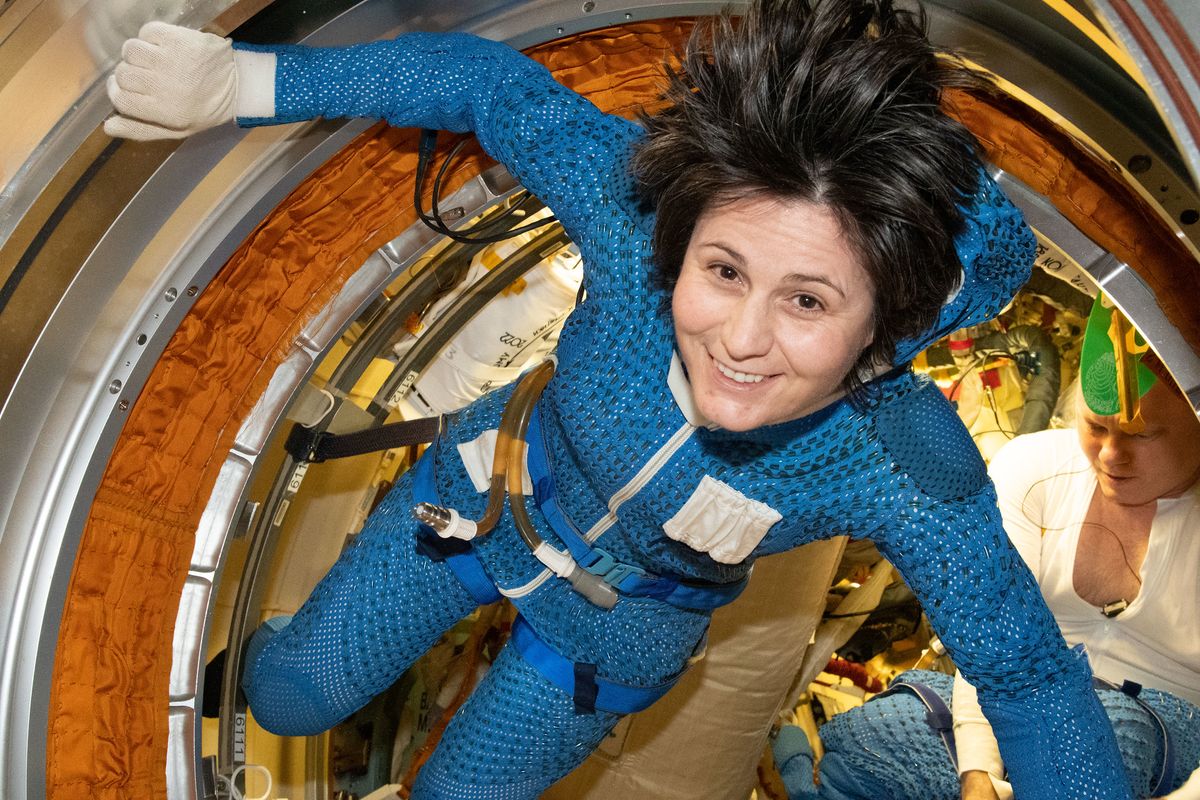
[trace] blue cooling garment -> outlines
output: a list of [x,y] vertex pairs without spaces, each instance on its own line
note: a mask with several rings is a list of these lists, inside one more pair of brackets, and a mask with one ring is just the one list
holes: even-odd
[[[653,214],[640,204],[627,162],[642,131],[631,122],[601,113],[535,63],[502,45],[461,34],[411,36],[343,49],[277,48],[276,119],[239,121],[248,124],[343,116],[377,117],[395,124],[474,132],[486,151],[552,208],[584,255],[587,299],[571,316],[560,338],[558,371],[540,402],[545,441],[564,516],[619,560],[664,576],[724,583],[745,576],[755,558],[839,534],[872,538],[910,583],[956,662],[977,686],[1022,798],[1120,797],[1120,763],[1084,663],[1068,653],[1030,575],[1004,534],[980,457],[954,413],[934,385],[904,369],[878,381],[874,398],[861,412],[841,401],[803,419],[740,434],[690,425],[667,383],[674,333],[665,298],[650,282]],[[385,688],[474,603],[446,567],[414,554],[410,480],[404,477],[287,628],[257,636],[244,684],[256,718],[269,729],[288,734],[314,733],[329,728]],[[586,757],[618,718],[610,713],[576,714],[572,700],[508,651],[454,721],[413,797],[531,798]],[[708,612],[683,610],[652,599],[623,597],[611,612],[592,606],[541,567],[518,539],[507,513],[495,531],[475,544],[485,569],[548,646],[572,661],[594,664],[599,677],[635,686],[655,686],[679,672],[707,629]],[[927,335],[898,347],[898,365],[947,332],[994,316],[1026,279],[1034,243],[1018,212],[982,172],[979,190],[967,205],[970,224],[958,242],[964,282]],[[707,475],[782,514],[747,559],[727,565],[666,536],[663,528]],[[507,389],[486,396],[462,413],[437,451],[436,482],[441,499],[467,516],[479,516],[485,503],[465,474],[455,446],[497,426]],[[532,512],[546,542],[565,548],[534,508]]]
[[[774,756],[790,800],[959,800],[959,778],[943,741],[929,726],[926,706],[911,693],[899,692],[873,698],[863,705],[837,715],[819,729],[823,750],[819,785],[814,784],[813,754],[806,734],[794,725],[783,728],[773,743]],[[1195,725],[1200,709],[1168,692],[1138,688],[1137,699],[1115,688],[1098,688],[1096,692],[1115,732],[1124,765],[1126,783],[1136,798],[1157,797],[1179,788],[1200,760],[1200,732]],[[952,704],[953,677],[923,670],[910,670],[895,678],[893,683],[922,684],[939,696],[947,708]],[[1164,757],[1164,742],[1169,737],[1169,752]]]

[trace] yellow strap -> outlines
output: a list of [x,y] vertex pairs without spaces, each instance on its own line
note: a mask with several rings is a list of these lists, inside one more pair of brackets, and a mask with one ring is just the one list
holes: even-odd
[[1120,407],[1118,424],[1122,431],[1131,434],[1136,434],[1144,431],[1145,425],[1140,413],[1140,398],[1136,357],[1148,349],[1146,342],[1137,343],[1136,331],[1120,311],[1114,308],[1108,332],[1109,337],[1114,346],[1117,386]]

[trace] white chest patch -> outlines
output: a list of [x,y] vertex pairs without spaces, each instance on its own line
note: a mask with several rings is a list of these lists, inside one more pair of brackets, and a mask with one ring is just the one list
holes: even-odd
[[[496,444],[498,437],[498,430],[493,429],[484,431],[476,439],[456,445],[467,474],[478,492],[483,493],[488,491],[490,484]],[[532,495],[533,480],[530,476],[526,457],[523,461],[523,487],[525,495]],[[524,451],[527,457],[527,444]]]
[[780,513],[768,505],[750,498],[724,483],[706,475],[686,502],[672,518],[663,524],[663,529],[669,537],[709,556],[718,562],[732,564],[742,562],[764,537],[770,528],[783,517]]

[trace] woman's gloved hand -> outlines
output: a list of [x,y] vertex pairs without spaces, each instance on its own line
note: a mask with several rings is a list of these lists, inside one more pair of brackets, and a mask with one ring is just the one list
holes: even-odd
[[118,114],[105,122],[104,129],[110,136],[140,140],[182,138],[235,119],[238,85],[238,71],[231,41],[218,36],[160,22],[149,22],[140,29],[138,38],[127,40],[122,49],[122,59],[108,80],[107,92]]

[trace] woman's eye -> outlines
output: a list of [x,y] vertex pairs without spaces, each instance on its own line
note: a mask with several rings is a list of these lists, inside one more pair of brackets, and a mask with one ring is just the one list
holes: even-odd
[[734,281],[738,279],[739,275],[736,269],[726,264],[717,264],[712,268],[717,277],[724,281]]
[[801,294],[795,297],[795,304],[802,310],[807,311],[819,310],[823,307],[821,301],[815,296],[808,294]]

